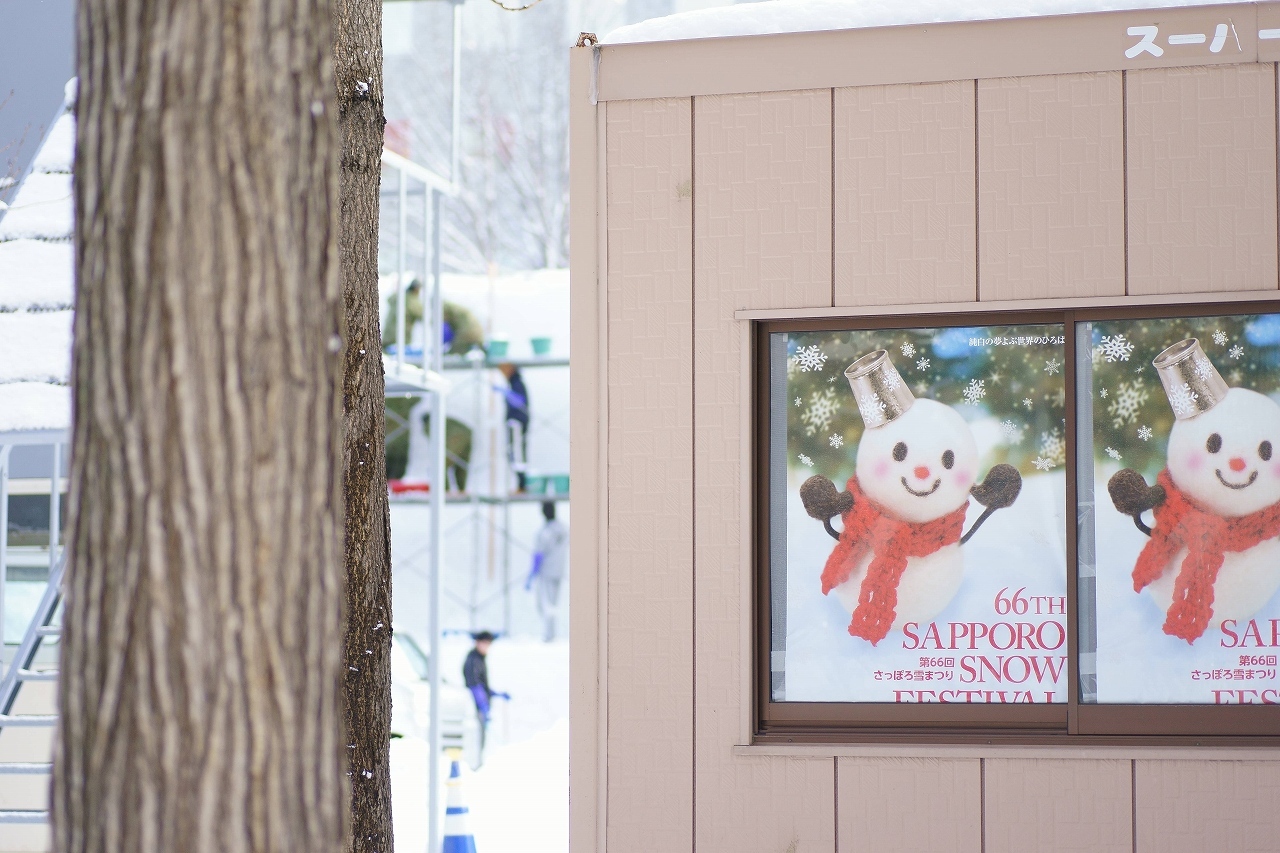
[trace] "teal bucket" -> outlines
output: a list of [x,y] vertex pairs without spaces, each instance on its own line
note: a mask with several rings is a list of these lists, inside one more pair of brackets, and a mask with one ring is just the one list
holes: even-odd
[[530,341],[534,356],[545,356],[550,353],[552,341],[551,337],[532,337]]
[[508,341],[501,339],[493,339],[488,342],[487,355],[491,358],[501,358],[507,356],[508,345]]

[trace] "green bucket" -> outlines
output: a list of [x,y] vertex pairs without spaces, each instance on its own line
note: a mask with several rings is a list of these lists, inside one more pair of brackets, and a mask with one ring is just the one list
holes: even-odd
[[552,341],[551,337],[531,337],[530,342],[534,356],[545,356],[550,353]]
[[493,339],[488,342],[487,352],[488,358],[501,358],[507,356],[508,345],[508,341],[504,339]]

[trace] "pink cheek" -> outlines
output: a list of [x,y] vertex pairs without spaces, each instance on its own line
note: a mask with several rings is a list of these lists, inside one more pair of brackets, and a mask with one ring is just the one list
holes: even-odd
[[888,462],[884,461],[879,461],[874,464],[872,471],[873,476],[878,479],[883,479],[889,475],[890,471],[890,466]]
[[953,476],[956,483],[962,487],[963,487],[973,482],[973,475],[969,470],[961,468],[955,471]]
[[1278,479],[1280,479],[1280,462],[1275,462],[1271,467],[1272,472],[1274,476]]
[[1185,466],[1188,471],[1197,471],[1201,469],[1204,461],[1202,455],[1197,453],[1191,453],[1185,459]]

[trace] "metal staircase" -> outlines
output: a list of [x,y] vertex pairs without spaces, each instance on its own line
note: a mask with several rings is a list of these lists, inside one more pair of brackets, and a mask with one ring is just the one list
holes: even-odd
[[[45,591],[18,647],[16,654],[0,680],[0,732],[7,728],[28,727],[52,728],[56,723],[57,715],[12,714],[15,704],[22,687],[29,682],[55,682],[59,673],[55,670],[34,670],[37,653],[44,642],[59,635],[61,627],[54,622],[62,601],[61,587],[65,556],[58,560],[50,574]],[[0,810],[0,824],[46,824],[49,819],[47,810],[24,809],[20,810]],[[9,762],[0,764],[0,776],[28,775],[48,777],[52,769],[49,763]]]

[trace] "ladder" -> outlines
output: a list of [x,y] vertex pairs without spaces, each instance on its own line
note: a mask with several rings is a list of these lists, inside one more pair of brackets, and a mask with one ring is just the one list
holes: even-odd
[[[57,720],[56,715],[16,715],[11,713],[23,685],[29,682],[55,681],[58,676],[57,670],[36,670],[32,668],[42,643],[59,635],[61,627],[54,622],[62,600],[61,586],[65,559],[64,555],[56,563],[50,574],[44,593],[19,645],[13,660],[0,678],[0,730],[12,727],[53,727]],[[46,824],[50,818],[46,810],[25,809],[21,810],[0,810],[0,824]],[[0,776],[27,775],[47,777],[52,771],[51,763],[11,762],[0,764]]]

